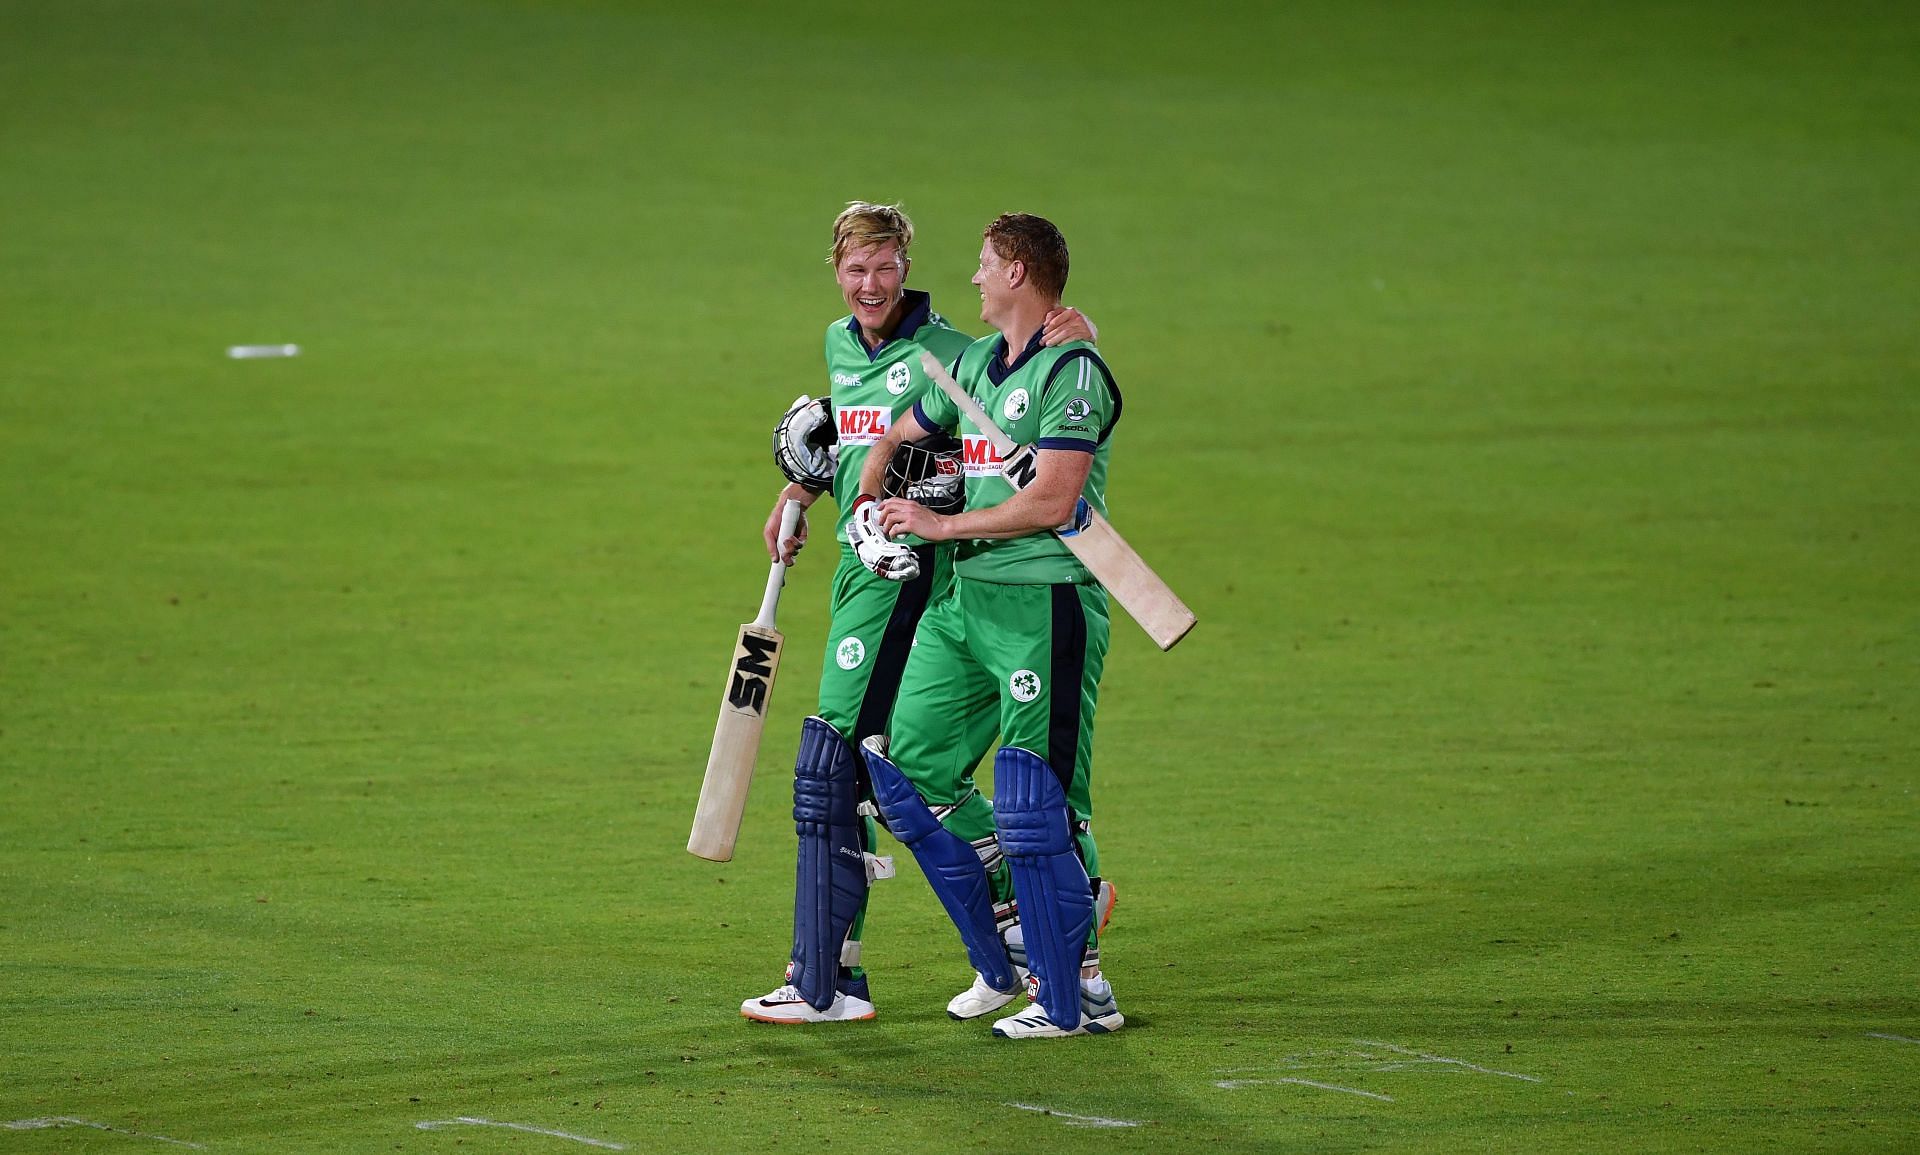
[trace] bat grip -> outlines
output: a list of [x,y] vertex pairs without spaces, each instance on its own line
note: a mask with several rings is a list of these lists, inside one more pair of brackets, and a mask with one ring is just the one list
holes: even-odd
[[[774,627],[776,610],[788,567],[781,561],[775,560],[771,565],[767,583],[760,609],[753,623],[758,628],[770,628]],[[780,533],[776,541],[776,548],[793,535],[803,512],[801,504],[797,501],[789,499],[782,510]]]

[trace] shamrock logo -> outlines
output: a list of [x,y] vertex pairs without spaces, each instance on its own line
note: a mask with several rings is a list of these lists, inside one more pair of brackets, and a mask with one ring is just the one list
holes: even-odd
[[1014,671],[1009,680],[1010,693],[1018,702],[1026,703],[1035,700],[1041,692],[1041,679],[1034,671],[1026,669]]
[[835,654],[837,664],[844,670],[853,670],[860,666],[864,660],[865,654],[864,644],[856,637],[849,636],[840,643]]

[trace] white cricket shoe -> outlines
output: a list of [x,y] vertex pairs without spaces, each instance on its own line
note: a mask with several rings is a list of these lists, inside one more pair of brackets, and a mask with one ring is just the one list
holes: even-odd
[[1027,972],[1024,968],[1016,967],[1017,984],[1014,989],[1005,992],[994,989],[978,972],[969,989],[954,997],[947,1006],[948,1013],[953,1019],[964,1020],[973,1019],[999,1009],[1023,993]]
[[[1020,987],[1008,992],[998,991],[977,974],[971,988],[949,1001],[948,1012],[952,1018],[963,1020],[975,1018],[1005,1006],[1021,993]],[[1096,896],[1095,915],[1100,932],[1104,932],[1112,915],[1118,893],[1111,882],[1102,880]],[[1028,978],[1022,930],[1017,923],[1007,932],[1007,942],[1015,965],[1016,979],[1024,986]]]
[[1016,1013],[997,1020],[991,1029],[994,1036],[1004,1038],[1059,1038],[1079,1035],[1112,1033],[1124,1026],[1124,1018],[1118,1009],[1110,984],[1102,977],[1081,980],[1081,1020],[1074,1028],[1067,1029],[1053,1023],[1038,1003],[1032,1003]]
[[839,990],[827,1011],[817,1010],[803,999],[797,988],[788,984],[761,998],[747,1000],[741,1004],[741,1015],[749,1020],[780,1024],[792,1024],[872,1020],[876,1017],[875,1007],[867,997]]

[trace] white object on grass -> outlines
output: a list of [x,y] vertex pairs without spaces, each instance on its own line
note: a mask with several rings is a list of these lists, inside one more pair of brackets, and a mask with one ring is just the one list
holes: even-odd
[[137,1132],[75,1117],[56,1116],[13,1120],[0,1125],[9,1130],[32,1130],[80,1127],[146,1139],[168,1144],[204,1150],[204,1145],[171,1138],[161,1135]]
[[423,1130],[433,1130],[453,1126],[472,1126],[491,1127],[547,1136],[576,1142],[599,1148],[614,1150],[626,1150],[626,1145],[617,1142],[595,1139],[558,1130],[517,1123],[491,1120],[486,1118],[461,1116],[450,1120],[433,1120],[417,1122],[414,1127]]

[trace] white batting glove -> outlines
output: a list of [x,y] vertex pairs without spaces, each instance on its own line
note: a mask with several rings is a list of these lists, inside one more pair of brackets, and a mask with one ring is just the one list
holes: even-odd
[[847,537],[861,563],[878,576],[888,580],[903,582],[912,580],[920,574],[919,561],[910,546],[890,540],[874,518],[877,504],[871,496],[862,496],[856,500],[847,523]]

